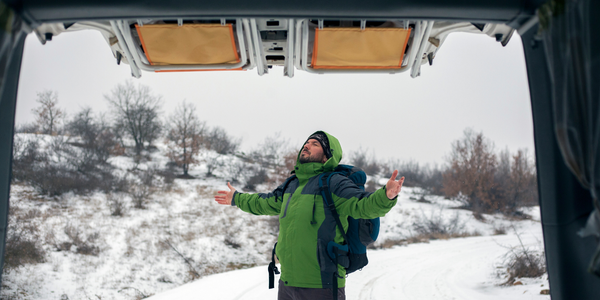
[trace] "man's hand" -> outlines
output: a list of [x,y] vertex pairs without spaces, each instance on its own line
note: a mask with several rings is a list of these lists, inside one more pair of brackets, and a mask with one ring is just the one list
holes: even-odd
[[215,201],[220,204],[225,205],[231,205],[233,196],[236,190],[235,187],[234,189],[228,181],[227,184],[229,191],[218,191],[216,196],[215,194]]
[[388,181],[386,185],[386,194],[389,200],[393,199],[400,193],[405,177],[401,177],[397,182],[396,178],[398,174],[398,170],[394,170],[394,171],[391,177]]

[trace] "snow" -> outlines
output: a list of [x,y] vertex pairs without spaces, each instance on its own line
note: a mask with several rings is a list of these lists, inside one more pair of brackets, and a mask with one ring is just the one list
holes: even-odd
[[[498,278],[495,272],[507,251],[506,247],[520,245],[515,233],[503,235],[461,238],[395,247],[387,250],[369,250],[369,263],[363,270],[349,275],[346,285],[347,300],[388,299],[424,300],[429,299],[493,300],[509,299],[513,300],[550,299],[550,295],[540,295],[540,291],[548,288],[547,278],[520,280],[525,284],[514,286],[499,286],[503,278]],[[208,299],[239,300],[266,299],[276,299],[277,289],[268,290],[267,266],[260,267],[209,276],[148,298],[149,300],[184,299],[197,299],[199,294]],[[526,246],[538,246],[541,229],[535,222],[529,222],[526,227],[522,227],[520,236]]]
[[[56,198],[40,197],[31,186],[20,184],[11,185],[11,209],[21,216],[33,211],[38,212],[31,222],[37,225],[47,258],[46,262],[22,267],[3,274],[2,298],[20,299],[132,299],[149,296],[153,299],[276,299],[277,289],[268,290],[267,266],[276,236],[273,217],[249,215],[236,208],[217,205],[213,199],[216,190],[225,189],[231,166],[240,160],[233,155],[223,156],[208,151],[201,154],[202,163],[191,168],[189,173],[197,179],[176,179],[173,185],[154,194],[148,200],[146,209],[134,209],[131,197],[126,194],[116,194],[125,202],[126,210],[123,216],[112,216],[106,194],[99,192],[85,196],[67,194]],[[361,271],[352,274],[347,278],[346,299],[550,299],[545,295],[540,295],[540,290],[549,288],[547,278],[519,279],[524,285],[506,286],[506,270],[502,266],[511,247],[520,247],[518,234],[526,247],[539,251],[543,250],[539,206],[522,210],[532,219],[518,221],[506,219],[503,215],[484,215],[484,220],[476,220],[470,211],[459,209],[462,202],[428,194],[420,188],[403,187],[397,205],[382,219],[380,234],[375,246],[380,249],[368,251],[370,264]],[[462,231],[474,236],[412,244],[397,242],[390,248],[390,241],[405,240],[415,235],[413,223],[433,219],[448,222],[455,220]],[[136,164],[130,156],[111,157],[109,161],[119,173],[126,174],[155,167],[164,168],[167,161],[160,143],[147,161]],[[76,246],[58,251],[57,245],[71,241],[65,231],[71,227],[100,251],[95,255],[78,254]],[[214,172],[215,177],[206,177],[206,162],[215,158],[222,163]],[[50,143],[52,138],[44,136],[42,146]],[[20,135],[19,139],[33,139],[35,135]],[[500,229],[507,232],[503,235],[493,235]],[[242,184],[233,184],[241,191]]]

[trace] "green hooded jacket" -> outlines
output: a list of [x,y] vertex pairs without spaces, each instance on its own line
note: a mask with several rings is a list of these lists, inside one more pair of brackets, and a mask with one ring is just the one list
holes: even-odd
[[[281,264],[281,279],[286,286],[309,288],[332,288],[333,261],[327,256],[324,245],[334,237],[337,244],[343,244],[343,238],[330,211],[326,206],[319,191],[318,175],[325,172],[332,172],[342,159],[342,149],[338,140],[330,134],[325,133],[328,138],[332,156],[324,163],[299,163],[300,149],[294,172],[297,178],[288,183],[285,192],[282,185],[270,193],[245,194],[236,192],[233,197],[232,204],[247,212],[257,215],[279,215],[280,229],[276,250],[276,254]],[[384,216],[398,201],[388,199],[384,187],[373,193],[362,191],[349,179],[341,175],[337,174],[331,177],[330,187],[335,205],[344,229],[348,227],[347,217],[370,219]],[[341,266],[337,266],[339,287],[345,287],[345,269]]]

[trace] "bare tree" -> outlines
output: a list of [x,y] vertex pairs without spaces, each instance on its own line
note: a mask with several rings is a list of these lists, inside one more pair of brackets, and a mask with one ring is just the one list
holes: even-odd
[[134,139],[136,153],[140,154],[143,149],[145,144],[151,145],[154,140],[158,138],[161,130],[161,124],[159,118],[161,102],[161,96],[157,96],[151,93],[150,88],[141,84],[136,87],[130,80],[123,84],[119,84],[112,90],[110,95],[105,95],[105,98],[113,108],[115,120],[115,127],[124,129],[125,134]]
[[509,188],[506,194],[505,209],[513,213],[519,207],[525,205],[537,205],[537,184],[535,166],[529,159],[527,151],[520,149],[512,158],[511,170],[509,179],[510,183]]
[[205,123],[200,121],[195,114],[196,108],[192,105],[184,102],[178,106],[173,114],[169,119],[166,141],[168,148],[167,156],[181,168],[184,176],[188,176],[189,166],[198,163],[197,157],[202,145],[202,139],[205,129]]
[[448,160],[450,167],[443,175],[444,189],[447,196],[453,197],[461,193],[466,197],[467,207],[478,213],[497,209],[494,192],[496,188],[494,178],[497,165],[496,156],[493,151],[493,143],[484,137],[482,133],[476,133],[469,129],[464,130],[464,137],[460,140],[456,140],[452,145],[452,151]]
[[31,111],[36,114],[36,122],[44,134],[56,134],[58,127],[64,118],[65,116],[65,112],[58,108],[58,96],[56,92],[50,91],[46,91],[37,93],[37,97],[36,101],[41,105]]

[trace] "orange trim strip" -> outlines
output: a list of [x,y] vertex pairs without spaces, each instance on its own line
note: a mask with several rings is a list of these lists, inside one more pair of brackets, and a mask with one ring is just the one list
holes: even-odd
[[401,67],[403,59],[406,49],[407,44],[409,39],[412,28],[409,27],[406,36],[405,42],[403,47],[402,48],[400,59],[398,67]]
[[399,69],[402,67],[394,66],[314,66],[311,68],[316,69]]
[[312,57],[311,62],[312,67],[315,68],[317,59],[318,43],[318,34],[320,29],[316,27],[315,32],[314,42],[313,49],[313,53]]
[[156,73],[176,72],[193,72],[212,71],[245,71],[247,70],[243,70],[240,66],[240,68],[230,69],[212,69],[194,70],[161,70],[153,71]]
[[147,59],[151,65],[155,65],[154,64],[151,60],[149,55],[148,50],[146,46],[139,28],[138,24],[135,24],[136,30],[138,33],[139,38],[141,43],[144,50],[145,55]]
[[232,43],[233,50],[235,54],[236,58],[236,62],[240,63],[240,59],[238,54],[237,49],[235,42],[235,39],[233,33],[232,24],[227,24],[229,28],[230,32],[230,35]]

